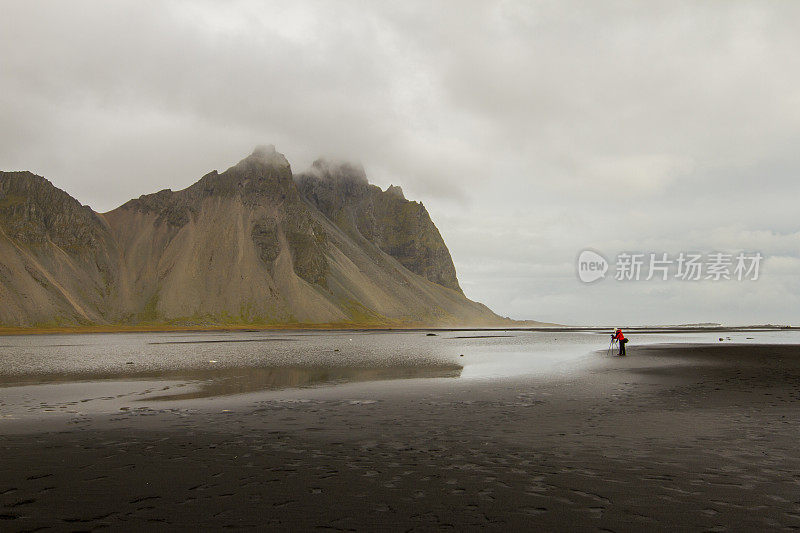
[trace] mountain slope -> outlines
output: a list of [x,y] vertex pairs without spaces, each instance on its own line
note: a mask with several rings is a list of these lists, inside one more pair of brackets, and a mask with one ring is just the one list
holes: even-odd
[[106,214],[96,214],[41,178],[28,173],[0,174],[0,271],[1,325],[81,324],[237,324],[324,323],[446,325],[501,323],[501,319],[481,304],[466,299],[461,291],[449,253],[423,205],[405,200],[397,187],[383,191],[369,184],[360,167],[317,161],[310,171],[294,178],[286,158],[270,146],[257,148],[254,153],[223,173],[211,172],[183,191],[165,190],[133,200]]
[[115,245],[102,218],[41,177],[27,172],[0,173],[0,324],[13,325],[46,324],[50,325],[103,323],[107,321],[107,300],[113,290],[115,273],[117,269]]

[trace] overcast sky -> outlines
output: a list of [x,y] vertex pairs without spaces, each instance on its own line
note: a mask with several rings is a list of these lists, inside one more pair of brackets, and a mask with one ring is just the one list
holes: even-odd
[[[131,198],[164,188],[183,189],[212,169],[224,170],[248,154],[256,144],[272,143],[287,156],[295,171],[302,171],[320,154],[360,160],[373,184],[401,184],[408,198],[423,201],[448,244],[465,293],[503,315],[572,324],[741,323],[800,323],[800,31],[800,3],[751,1],[579,2],[348,2],[110,2],[5,0],[0,7],[0,169],[35,171],[99,212],[110,210]],[[759,251],[765,256],[758,281],[602,281],[583,285],[576,276],[576,256],[586,247],[600,252],[612,261],[618,252]]]

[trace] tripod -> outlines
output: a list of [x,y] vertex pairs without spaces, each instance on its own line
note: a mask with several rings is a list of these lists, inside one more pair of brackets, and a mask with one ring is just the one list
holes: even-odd
[[607,352],[607,356],[611,357],[612,350],[615,344],[615,340],[616,339],[612,338]]

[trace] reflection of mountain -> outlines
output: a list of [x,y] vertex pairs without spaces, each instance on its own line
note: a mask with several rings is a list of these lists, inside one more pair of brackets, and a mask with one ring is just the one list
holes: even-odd
[[221,174],[213,171],[183,191],[165,190],[135,199],[108,213],[97,214],[42,178],[27,172],[0,173],[0,325],[45,326],[88,324],[235,324],[324,323],[450,325],[500,325],[506,322],[481,304],[468,300],[462,293],[448,249],[422,204],[406,200],[399,186],[383,190],[369,184],[360,166],[317,161],[308,172],[294,177],[286,159],[271,147],[258,147],[254,153]]
[[272,390],[351,382],[378,381],[400,379],[435,378],[456,378],[461,376],[462,366],[444,363],[440,364],[433,363],[417,366],[393,365],[364,367],[344,366],[281,366],[259,367],[231,367],[215,366],[210,368],[150,371],[142,372],[74,373],[7,375],[1,377],[4,386],[33,385],[92,381],[137,380],[181,383],[166,390],[161,384],[157,388],[160,394],[156,396],[142,396],[141,401],[189,399],[229,395],[268,390]]
[[[338,383],[423,378],[458,378],[463,368],[453,365],[442,366],[412,367],[299,367],[233,368],[182,373],[180,379],[199,380],[198,387],[187,392],[177,389],[174,394],[165,394],[154,397],[143,397],[142,401],[187,399],[220,396],[260,391],[313,386]],[[170,379],[162,375],[161,379]]]

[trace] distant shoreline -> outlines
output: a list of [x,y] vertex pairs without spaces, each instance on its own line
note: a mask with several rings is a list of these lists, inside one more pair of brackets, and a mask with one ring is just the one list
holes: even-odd
[[[55,327],[0,327],[0,336],[64,334],[121,333],[218,332],[302,331],[362,331],[366,332],[395,331],[439,331],[446,332],[469,331],[530,331],[553,332],[605,332],[613,329],[613,326],[563,326],[544,323],[540,326],[458,326],[384,325],[340,323],[322,324],[297,324],[291,323],[271,325],[200,325],[196,326],[144,325],[102,325]],[[789,330],[800,330],[800,326],[776,325],[752,325],[744,326],[626,326],[624,330],[640,334],[690,332],[784,331]]]

